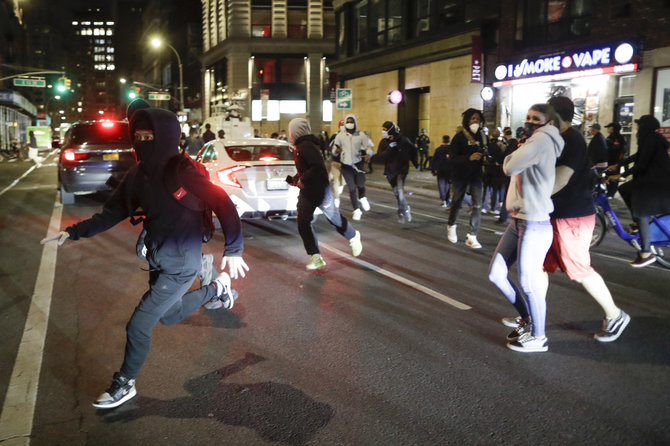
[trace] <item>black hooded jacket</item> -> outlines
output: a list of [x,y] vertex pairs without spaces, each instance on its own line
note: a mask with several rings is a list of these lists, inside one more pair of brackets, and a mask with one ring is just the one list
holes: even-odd
[[416,146],[406,137],[400,133],[396,133],[381,141],[378,148],[377,160],[385,163],[384,175],[394,177],[400,174],[407,175],[409,171],[409,166],[410,162],[416,167],[418,167],[418,159],[417,161],[418,150]]
[[319,139],[311,134],[299,137],[295,142],[296,150],[294,154],[295,165],[298,173],[293,179],[296,184],[300,180],[304,187],[300,189],[300,194],[305,196],[316,203],[322,203],[325,193],[325,189],[329,184],[329,178],[323,157],[321,153]]
[[[134,146],[140,162],[128,173],[103,207],[101,212],[66,229],[71,239],[76,240],[82,237],[90,237],[106,230],[132,215],[134,211],[141,209],[145,216],[143,224],[147,232],[145,242],[148,251],[159,250],[167,246],[172,248],[201,250],[203,213],[183,207],[169,192],[164,183],[165,166],[172,157],[178,156],[180,132],[179,124],[174,113],[161,109],[148,108],[136,111],[132,117],[129,128],[132,137],[136,130],[146,130],[145,135],[153,132],[154,140],[134,141]],[[240,221],[235,207],[227,193],[204,177],[191,165],[180,171],[185,193],[194,195],[208,204],[220,220],[225,239],[225,255],[230,256],[240,256],[243,250],[243,241]]]
[[464,126],[462,131],[454,136],[451,143],[451,148],[453,172],[453,180],[458,181],[465,181],[477,179],[482,179],[483,175],[482,166],[486,157],[484,155],[480,160],[474,161],[470,160],[470,157],[473,153],[478,152],[483,154],[487,154],[487,139],[480,128],[476,134],[474,134]]

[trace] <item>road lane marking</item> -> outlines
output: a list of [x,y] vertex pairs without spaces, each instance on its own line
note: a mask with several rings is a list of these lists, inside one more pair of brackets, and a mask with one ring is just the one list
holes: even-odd
[[[16,359],[0,416],[0,443],[4,445],[29,445],[32,428],[44,348],[52,296],[58,246],[55,241],[44,245],[34,291],[31,301]],[[62,205],[56,201],[53,210],[46,237],[52,237],[59,233],[62,213]]]
[[22,175],[16,179],[9,185],[6,187],[1,191],[0,192],[0,196],[1,196],[9,190],[15,186],[24,178],[34,170],[38,166],[34,165],[33,165]]
[[319,245],[324,248],[332,252],[360,265],[416,290],[426,294],[461,310],[469,310],[473,308],[470,306],[429,288],[389,271],[346,253],[327,244],[319,242]]

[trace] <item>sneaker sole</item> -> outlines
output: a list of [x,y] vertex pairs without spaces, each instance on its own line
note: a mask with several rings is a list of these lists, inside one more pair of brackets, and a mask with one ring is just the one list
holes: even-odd
[[508,348],[512,350],[525,353],[546,352],[548,351],[548,346],[546,345],[542,347],[534,348],[530,348],[521,346],[517,346],[511,343],[507,343],[507,348]]
[[507,319],[515,320],[515,318],[502,318],[501,321],[503,325],[510,328],[514,328],[518,327],[518,322],[507,322]]
[[617,334],[613,336],[607,337],[601,337],[596,334],[595,333],[594,337],[597,341],[606,343],[607,342],[612,342],[616,340],[621,336],[623,332],[627,327],[631,320],[630,316],[622,323],[622,325]]
[[644,262],[636,264],[632,263],[631,262],[631,266],[635,268],[639,268],[647,266],[657,261],[655,257]]
[[119,406],[136,396],[136,389],[134,386],[126,395],[119,400],[115,402],[108,404],[100,404],[92,403],[93,407],[100,409],[111,409]]

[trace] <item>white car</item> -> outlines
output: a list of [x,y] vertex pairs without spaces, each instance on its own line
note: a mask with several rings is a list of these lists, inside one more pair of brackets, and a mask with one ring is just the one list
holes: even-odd
[[195,159],[205,165],[210,173],[210,181],[223,188],[229,195],[236,207],[241,219],[266,218],[277,218],[286,219],[297,215],[297,203],[299,188],[287,184],[286,177],[295,175],[296,171],[293,154],[288,143],[283,140],[255,138],[213,140],[204,145],[197,155]]

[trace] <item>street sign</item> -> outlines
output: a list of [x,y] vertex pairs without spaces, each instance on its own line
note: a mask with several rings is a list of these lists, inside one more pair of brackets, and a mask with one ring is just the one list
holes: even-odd
[[352,89],[346,89],[338,88],[336,91],[337,100],[336,98],[336,109],[352,109]]
[[13,78],[13,86],[31,87],[46,88],[46,83],[45,79],[21,78]]
[[162,93],[151,92],[148,96],[149,100],[164,101],[170,100],[171,99],[171,95],[167,93]]

